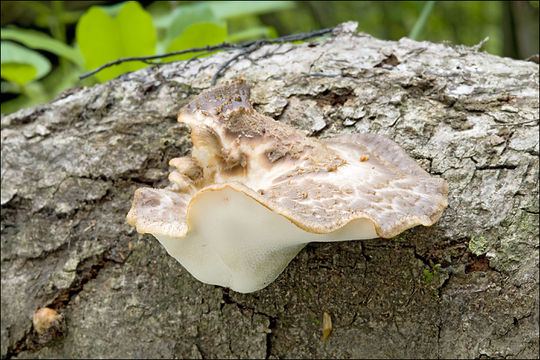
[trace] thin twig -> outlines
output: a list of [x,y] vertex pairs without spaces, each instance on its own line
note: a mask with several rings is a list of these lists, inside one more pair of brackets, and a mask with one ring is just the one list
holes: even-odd
[[[150,60],[158,59],[190,53],[205,52],[210,52],[218,50],[229,50],[246,49],[239,54],[246,55],[267,44],[281,43],[285,42],[300,41],[324,35],[332,32],[336,28],[332,27],[314,31],[313,32],[288,35],[272,39],[263,39],[236,44],[233,44],[225,42],[217,45],[194,48],[173,52],[156,55],[146,56],[140,56],[121,58],[103,65],[91,71],[81,75],[79,79],[83,79],[93,75],[102,70],[125,62],[139,61],[146,62]],[[229,60],[227,66],[241,56],[235,56],[234,58]],[[217,73],[221,73],[227,67],[221,66]],[[217,81],[218,76],[214,75]]]
[[105,64],[91,71],[81,75],[79,78],[81,80],[88,77],[93,75],[102,70],[106,68],[114,66],[122,63],[136,61],[146,62],[150,60],[164,58],[172,56],[180,55],[188,53],[204,51],[209,51],[223,49],[236,49],[238,45],[226,43],[225,42],[218,45],[202,47],[194,48],[173,52],[157,55],[145,56],[141,56],[121,58],[111,62]]
[[486,37],[481,41],[477,44],[473,46],[472,47],[472,48],[474,51],[478,51],[484,46],[487,41],[489,41],[489,37],[490,36]]
[[219,67],[219,68],[213,76],[211,82],[211,86],[215,85],[217,81],[217,79],[224,70],[227,67],[233,62],[237,59],[248,54],[247,53],[246,51],[242,51],[234,56]]
[[252,52],[256,49],[261,46],[259,41],[257,41],[243,51],[235,55],[227,61],[221,65],[214,75],[213,75],[211,83],[211,86],[215,86],[217,79],[224,70],[233,62],[239,58],[248,54]]
[[[201,57],[204,56],[208,55],[214,52],[216,52],[212,50],[209,51],[201,52],[193,56],[185,62],[183,68],[181,69],[184,69],[191,63]],[[161,64],[167,64],[172,62],[166,62]],[[171,61],[173,62],[175,61]]]

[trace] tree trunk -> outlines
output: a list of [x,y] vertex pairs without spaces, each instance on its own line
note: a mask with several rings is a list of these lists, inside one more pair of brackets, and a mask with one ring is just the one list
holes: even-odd
[[[211,76],[236,52],[223,52],[194,61],[155,65],[93,87],[70,89],[50,103],[2,117],[1,357],[103,357],[280,358],[419,357],[423,358],[538,357],[538,285],[539,70],[537,64],[490,55],[475,48],[408,40],[382,41],[365,34],[356,34],[343,30],[321,42],[265,46],[228,67],[221,81],[242,77],[253,85],[251,98],[256,110],[322,138],[344,133],[369,132],[385,135],[400,144],[425,170],[449,181],[449,207],[434,227],[415,227],[395,238],[308,245],[269,287],[249,295],[198,282],[160,246],[154,236],[137,234],[125,221],[135,189],[142,186],[164,187],[167,183],[168,160],[190,154],[189,128],[176,122],[176,111],[210,84]],[[65,331],[51,341],[37,335],[32,324],[32,314],[45,305],[59,311],[65,319]],[[332,317],[333,329],[326,342],[322,340],[322,319],[325,312]]]

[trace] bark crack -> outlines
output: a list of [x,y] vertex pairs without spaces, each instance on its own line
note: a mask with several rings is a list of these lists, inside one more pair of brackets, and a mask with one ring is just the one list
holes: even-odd
[[265,359],[268,359],[270,357],[272,350],[272,338],[273,334],[272,331],[276,328],[277,322],[277,318],[273,316],[257,310],[253,307],[248,306],[244,304],[237,302],[232,299],[229,294],[229,289],[222,288],[222,299],[221,310],[225,304],[231,304],[237,306],[238,309],[242,311],[248,310],[255,314],[266,317],[269,322],[269,324],[266,335],[266,355]]
[[489,165],[483,166],[476,166],[475,169],[479,171],[486,170],[514,170],[518,167],[517,165],[507,164],[500,164],[502,165],[497,165],[487,166]]
[[442,320],[440,314],[440,309],[439,312],[439,322],[437,325],[438,330],[437,339],[437,359],[441,359],[440,346],[441,335],[442,325]]

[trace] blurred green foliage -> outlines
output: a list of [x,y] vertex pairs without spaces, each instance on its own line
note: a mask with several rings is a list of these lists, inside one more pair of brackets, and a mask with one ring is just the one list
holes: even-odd
[[[490,53],[522,59],[538,52],[538,1],[517,1],[427,2],[415,1],[351,2],[339,1],[329,2],[307,1],[298,2],[274,1],[210,1],[204,2],[174,1],[77,1],[2,1],[1,64],[2,113],[8,113],[42,102],[50,101],[62,91],[77,85],[89,85],[111,79],[123,73],[145,67],[143,62],[127,62],[104,70],[81,82],[77,76],[122,57],[151,55],[226,42],[238,42],[303,32],[334,26],[343,21],[353,20],[359,22],[359,30],[383,39],[396,40],[404,36],[437,42],[448,40],[456,44],[475,45],[486,37],[490,38],[484,48]],[[165,58],[166,62],[191,58],[194,54]]]
[[2,41],[1,46],[2,59],[1,60],[1,69],[2,77],[20,86],[37,78],[40,78],[49,72],[51,68],[51,64],[48,59],[43,56],[38,52],[30,50],[22,46],[12,42]]
[[[76,29],[76,41],[85,60],[85,68],[94,69],[105,63],[121,58],[135,56],[154,55],[156,43],[156,32],[150,14],[142,8],[138,2],[126,2],[119,8],[117,13],[110,16],[103,8],[95,6],[90,8],[78,21]],[[95,75],[100,81],[106,81],[126,72],[138,70],[146,65],[144,63],[136,62],[126,62],[110,68],[105,69]]]

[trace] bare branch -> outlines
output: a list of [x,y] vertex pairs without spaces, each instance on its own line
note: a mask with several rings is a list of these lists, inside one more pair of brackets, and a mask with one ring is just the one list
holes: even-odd
[[[324,35],[332,32],[335,28],[331,27],[306,33],[288,35],[272,39],[263,39],[236,44],[233,44],[225,42],[217,45],[194,48],[173,52],[156,55],[146,56],[141,56],[121,58],[103,65],[91,71],[81,75],[79,78],[81,80],[97,73],[102,70],[126,62],[139,61],[150,64],[150,60],[158,59],[185,54],[190,53],[195,53],[203,51],[207,53],[219,50],[228,50],[245,49],[239,55],[232,58],[219,68],[217,73],[213,77],[213,84],[226,67],[235,60],[252,52],[264,45],[270,44],[297,41],[300,41]],[[200,56],[200,54],[194,56]]]

